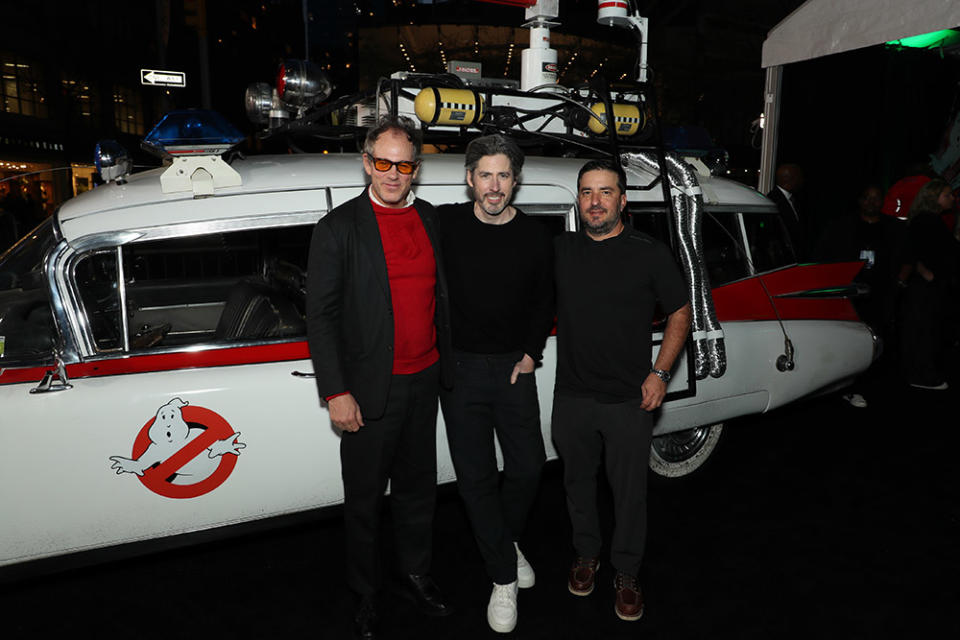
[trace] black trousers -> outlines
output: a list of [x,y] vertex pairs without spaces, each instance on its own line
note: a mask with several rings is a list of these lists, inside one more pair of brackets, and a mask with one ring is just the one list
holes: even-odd
[[615,524],[611,546],[611,562],[616,570],[634,576],[638,574],[644,551],[647,525],[646,508],[647,477],[652,433],[652,416],[640,407],[641,399],[606,405],[591,398],[572,397],[557,394],[554,399],[552,422],[553,439],[564,464],[564,481],[573,532],[573,545],[579,557],[598,558],[602,542],[597,506],[597,477],[601,461],[605,462],[607,477],[613,493]]
[[379,544],[380,512],[388,479],[391,487],[391,502],[398,567],[402,573],[427,574],[431,570],[432,530],[437,480],[436,449],[436,420],[438,404],[438,364],[418,373],[392,376],[385,414],[377,420],[365,419],[365,425],[356,432],[343,432],[340,447],[344,493],[345,546],[348,586],[361,596],[374,595],[383,584]]
[[[498,584],[508,584],[516,580],[516,552],[512,542],[519,540],[537,490],[545,453],[540,423],[535,373],[519,374],[516,384],[510,385],[512,369],[523,353],[485,355],[457,352],[455,381],[452,391],[441,391],[441,400],[452,459],[457,476],[457,484],[489,577]],[[499,441],[504,463],[502,484],[498,471],[493,433]]]
[[903,294],[900,343],[902,364],[907,382],[926,385],[936,385],[945,381],[943,358],[945,350],[943,325],[944,321],[946,292],[939,282],[929,282],[918,276],[913,276]]

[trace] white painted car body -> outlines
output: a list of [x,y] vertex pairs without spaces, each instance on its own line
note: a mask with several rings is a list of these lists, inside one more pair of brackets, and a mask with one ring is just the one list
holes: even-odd
[[[10,359],[16,348],[8,335],[0,376],[0,566],[177,535],[334,505],[342,501],[338,436],[309,376],[297,375],[313,371],[302,336],[136,347],[132,326],[118,345],[105,350],[97,341],[93,305],[86,303],[77,281],[89,255],[120,262],[125,251],[172,239],[199,238],[215,233],[292,228],[301,234],[333,207],[359,194],[365,182],[359,155],[297,155],[241,159],[233,162],[243,185],[219,190],[212,197],[196,198],[189,192],[162,194],[159,169],[130,176],[126,183],[105,185],[65,203],[55,216],[56,242],[47,253],[41,272],[70,389],[33,393],[45,372],[54,368],[52,356]],[[776,319],[723,320],[729,366],[722,378],[690,380],[684,355],[676,367],[669,398],[656,420],[655,435],[712,424],[737,416],[766,411],[858,374],[875,356],[875,339],[864,325],[846,315],[843,319],[783,319],[783,325],[796,347],[796,369],[780,372],[774,364],[784,349],[784,332]],[[177,398],[185,403],[184,421],[203,409],[218,415],[234,433],[227,439],[245,446],[218,456],[206,448],[194,458],[218,460],[219,483],[193,495],[176,498],[160,495],[137,477],[110,464],[118,458],[133,460],[135,442],[161,408]],[[531,215],[554,217],[555,231],[576,229],[575,186],[580,160],[528,158],[514,203]],[[415,187],[418,195],[437,204],[467,200],[461,156],[427,156]],[[730,215],[736,224],[743,212],[776,218],[772,204],[751,189],[720,179],[703,177],[702,182],[707,209]],[[543,428],[550,458],[556,455],[549,436],[557,338],[550,337],[537,377]],[[454,480],[442,419],[438,422],[439,483]],[[162,304],[133,308],[129,298],[120,297],[123,323],[164,313]],[[632,207],[655,214],[660,191],[630,191]],[[136,270],[150,259],[124,265],[119,287],[131,295],[138,284]],[[214,301],[180,305],[179,312],[219,315],[225,304]],[[630,183],[648,184],[653,176],[634,173]]]

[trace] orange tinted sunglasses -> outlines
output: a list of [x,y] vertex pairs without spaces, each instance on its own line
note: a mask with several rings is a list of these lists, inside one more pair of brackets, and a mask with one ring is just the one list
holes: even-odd
[[369,156],[375,169],[380,172],[388,172],[395,165],[399,173],[406,175],[412,174],[419,166],[419,162],[411,161],[391,161],[386,159]]

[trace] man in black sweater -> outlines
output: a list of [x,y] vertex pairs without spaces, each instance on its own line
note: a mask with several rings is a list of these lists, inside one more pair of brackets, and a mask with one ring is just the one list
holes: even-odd
[[[441,403],[458,484],[487,571],[494,584],[486,614],[492,630],[503,633],[511,632],[517,623],[516,589],[534,586],[535,574],[517,546],[536,490],[545,456],[534,369],[541,356],[554,317],[551,239],[542,225],[510,204],[525,157],[515,142],[499,134],[475,139],[468,145],[465,156],[466,179],[474,201],[438,207],[442,250],[450,293],[452,334],[456,366],[453,390],[441,392]],[[496,432],[504,459],[504,479],[500,484],[494,442]]]
[[[615,572],[616,614],[623,620],[638,620],[643,612],[643,599],[637,580],[646,538],[646,479],[652,433],[652,412],[661,405],[675,360],[682,348],[689,330],[691,313],[684,281],[668,247],[650,236],[623,225],[621,214],[626,204],[625,180],[621,168],[608,160],[594,160],[582,166],[578,180],[578,199],[582,230],[577,233],[566,233],[555,240],[556,257],[558,360],[552,423],[553,440],[564,463],[564,479],[576,558],[569,573],[568,588],[573,595],[586,596],[593,591],[602,541],[597,508],[597,472],[603,460],[614,497],[615,524],[610,556]],[[668,319],[656,362],[651,366],[651,324],[657,303]]]

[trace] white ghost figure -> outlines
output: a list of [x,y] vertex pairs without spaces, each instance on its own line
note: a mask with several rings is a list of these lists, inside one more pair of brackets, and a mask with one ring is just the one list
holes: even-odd
[[[153,423],[148,432],[151,443],[145,451],[136,460],[116,455],[109,458],[113,463],[111,467],[117,474],[132,473],[142,477],[147,469],[163,462],[183,448],[186,444],[202,433],[204,429],[190,426],[183,420],[182,407],[189,405],[179,398],[174,398],[158,409]],[[245,444],[236,441],[241,432],[236,432],[227,438],[214,442],[207,450],[207,455],[197,455],[175,472],[170,482],[177,485],[194,484],[208,478],[219,466],[219,457],[228,454],[239,455],[239,450],[245,448]]]

